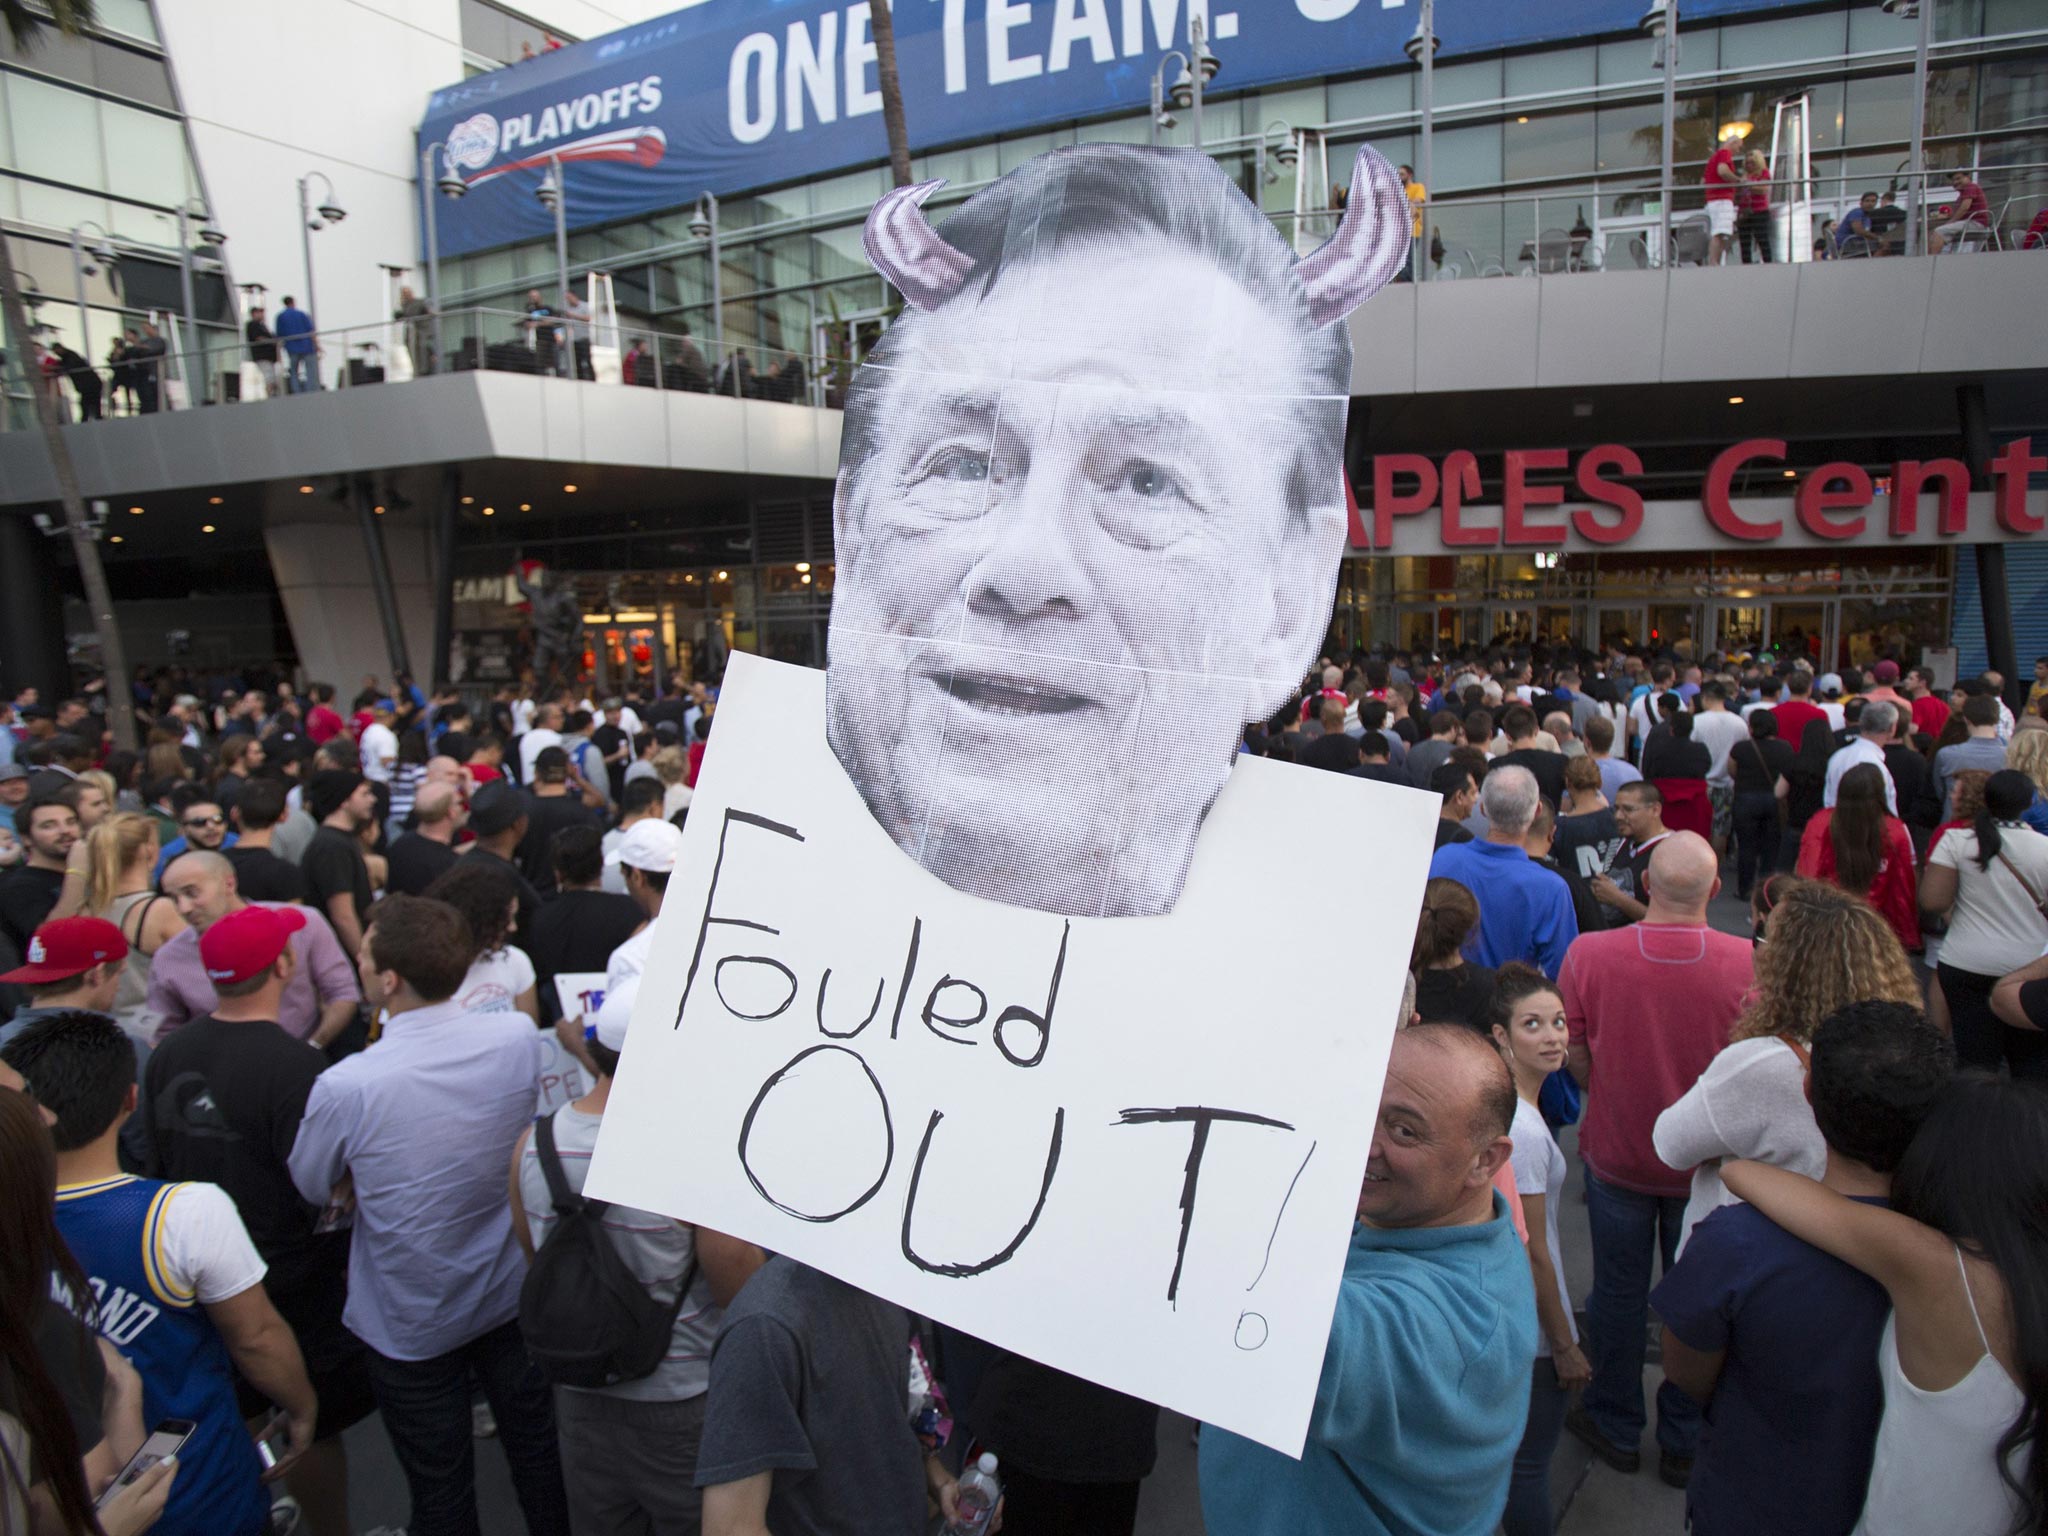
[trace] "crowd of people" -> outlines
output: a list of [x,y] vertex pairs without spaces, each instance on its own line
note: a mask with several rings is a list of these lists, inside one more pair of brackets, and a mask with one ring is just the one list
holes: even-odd
[[[331,685],[163,674],[134,680],[144,752],[109,751],[98,693],[0,708],[0,984],[14,993],[0,1036],[0,1526],[70,1532],[351,1533],[344,1431],[377,1413],[407,1480],[412,1536],[479,1532],[474,1438],[500,1437],[530,1532],[923,1532],[960,1512],[958,1473],[983,1450],[998,1454],[1007,1531],[1129,1533],[1157,1450],[1158,1409],[939,1326],[745,1240],[581,1196],[718,704],[714,688],[676,685],[654,698],[501,687],[489,701],[370,678],[345,709]],[[1504,651],[1439,658],[1381,651],[1327,664],[1242,750],[1440,796],[1434,854],[1310,1431],[1298,1461],[1209,1425],[1200,1434],[1201,1504],[1210,1531],[1551,1532],[1553,1452],[1567,1430],[1617,1472],[1637,1471],[1647,1430],[1697,1532],[2034,1533],[2048,1528],[2047,1070],[2048,658],[2017,713],[1994,675],[1950,687],[1894,660],[1818,676],[1808,661]],[[116,1480],[150,1428],[184,1426],[172,1461]],[[1592,1289],[1573,1297],[1562,1232],[1584,1219]],[[1725,878],[1750,902],[1747,933],[1708,920]],[[1662,1382],[1644,1391],[1651,1315]]]

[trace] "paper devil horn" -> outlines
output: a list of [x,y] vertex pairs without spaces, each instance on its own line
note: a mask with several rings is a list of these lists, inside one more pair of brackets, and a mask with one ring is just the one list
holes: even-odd
[[928,311],[936,309],[955,293],[974,265],[972,260],[943,240],[924,217],[920,207],[944,182],[941,178],[891,190],[874,205],[864,229],[863,244],[871,263],[900,291],[911,306]]
[[1342,320],[1394,277],[1408,257],[1412,215],[1404,187],[1387,161],[1369,146],[1361,146],[1356,160],[1347,209],[1335,233],[1323,245],[1299,262],[1297,270],[1317,328]]

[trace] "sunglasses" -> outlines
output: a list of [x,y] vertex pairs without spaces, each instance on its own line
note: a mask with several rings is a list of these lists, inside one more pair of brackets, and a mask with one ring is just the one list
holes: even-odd
[[226,825],[224,816],[216,816],[192,818],[182,821],[181,826],[189,830],[196,830],[209,827],[218,827]]

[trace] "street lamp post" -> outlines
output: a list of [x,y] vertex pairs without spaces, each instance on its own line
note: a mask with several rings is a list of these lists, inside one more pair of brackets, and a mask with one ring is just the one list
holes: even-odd
[[443,156],[441,176],[433,176],[433,156],[446,148],[442,140],[422,148],[420,179],[422,209],[428,252],[429,303],[434,351],[434,371],[439,370],[446,355],[443,332],[437,208],[433,194],[438,191],[452,202],[466,194],[467,185]]
[[[183,359],[178,375],[187,385],[187,404],[195,403],[190,392],[190,370],[193,359],[200,351],[194,280],[192,213],[189,205],[181,205],[177,214],[184,335]],[[197,237],[205,244],[216,249],[227,241],[226,235],[214,227],[210,216],[202,206],[198,215],[200,226]],[[202,388],[205,378],[203,356],[201,362]]]
[[[1424,198],[1422,204],[1424,234],[1428,233],[1427,206],[1433,179],[1433,60],[1441,44],[1433,25],[1434,0],[1421,0],[1418,28],[1405,46],[1409,58],[1420,65],[1418,96],[1420,127],[1416,167]],[[1415,240],[1410,256],[1414,281],[1426,281],[1428,274],[1424,240]]]
[[[1263,199],[1263,187],[1278,182],[1281,169],[1298,164],[1299,152],[1291,125],[1279,118],[1268,122],[1260,131],[1255,140],[1255,181],[1258,191],[1255,195]],[[1268,168],[1267,146],[1276,128],[1280,130],[1281,142],[1271,154],[1276,168]]]
[[715,376],[723,355],[724,339],[722,305],[722,257],[719,226],[719,202],[715,195],[706,190],[701,196],[688,226],[693,237],[708,240],[713,318],[713,354],[710,366]]
[[[559,156],[549,155],[549,169],[535,192],[536,198],[553,214],[558,268],[558,291],[566,308],[570,294],[566,242],[566,188]],[[556,368],[565,377],[574,377],[573,332],[566,321],[556,330],[557,342]]]
[[[117,257],[107,230],[94,221],[87,220],[69,230],[72,254],[76,301],[79,313],[82,353],[90,364],[92,360],[89,314],[84,279],[97,274],[100,265],[111,270]],[[98,232],[99,242],[91,250],[92,261],[88,260],[82,237],[88,227]]]
[[[302,250],[305,283],[306,311],[317,327],[319,323],[310,240],[310,234],[340,222],[346,217],[346,212],[338,204],[332,183],[322,172],[311,171],[297,180],[301,222]],[[311,202],[310,184],[316,179],[323,185],[325,200],[316,207]]]
[[1672,204],[1674,195],[1675,121],[1675,92],[1678,49],[1678,0],[1654,0],[1639,24],[1656,42],[1655,61],[1662,65],[1662,97],[1659,236],[1659,259],[1667,268],[1675,264],[1672,242]]
[[[1220,60],[1205,45],[1205,21],[1200,9],[1194,9],[1189,17],[1189,52],[1171,50],[1161,58],[1152,79],[1150,141],[1155,146],[1158,142],[1158,129],[1176,127],[1177,121],[1166,107],[1169,100],[1173,108],[1190,111],[1193,148],[1203,149],[1203,102],[1205,89],[1220,69]],[[1181,71],[1170,91],[1165,87],[1164,78],[1167,65],[1178,61]]]

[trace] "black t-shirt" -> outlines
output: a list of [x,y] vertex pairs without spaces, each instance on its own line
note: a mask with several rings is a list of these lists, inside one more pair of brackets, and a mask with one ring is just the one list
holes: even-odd
[[1616,827],[1613,808],[1604,807],[1598,811],[1557,818],[1551,854],[1572,891],[1576,913],[1585,913],[1589,902],[1598,919],[1593,925],[1594,930],[1608,926],[1612,909],[1593,902],[1590,890],[1591,880],[1604,871],[1624,842]]
[[[1607,864],[1605,873],[1624,895],[1637,902],[1647,904],[1647,876],[1654,850],[1668,832],[1651,839],[1648,844],[1624,843]],[[1606,915],[1610,926],[1625,926],[1632,921],[1615,908],[1601,903],[1600,910]]]
[[528,798],[529,829],[517,850],[518,864],[528,883],[542,896],[554,893],[553,841],[557,831],[576,826],[602,827],[604,819],[601,812],[583,805],[578,795],[547,796],[532,793]]
[[[36,1316],[30,1327],[31,1345],[47,1373],[70,1420],[81,1452],[89,1451],[105,1439],[101,1415],[105,1386],[105,1368],[94,1336],[72,1312],[45,1295],[38,1300]],[[21,1418],[20,1385],[0,1366],[0,1410]],[[48,1467],[40,1458],[41,1447],[29,1446],[29,1467],[22,1469],[31,1484],[47,1479]]]
[[278,857],[267,848],[245,848],[237,846],[223,849],[223,854],[234,867],[238,892],[245,900],[262,902],[299,903],[305,900],[306,889],[304,876],[299,868]]
[[533,919],[525,948],[537,972],[543,1024],[552,1024],[559,1011],[551,981],[558,974],[606,971],[611,953],[640,927],[644,914],[632,897],[600,890],[562,891],[542,902]]
[[47,917],[60,897],[65,876],[63,870],[48,870],[23,865],[0,876],[0,929],[13,941],[17,953],[25,956],[36,929]]
[[1417,973],[1415,1008],[1424,1023],[1453,1022],[1464,1024],[1483,1032],[1489,1029],[1488,1015],[1497,977],[1492,969],[1468,962],[1453,969],[1425,969]]
[[[630,738],[622,728],[607,723],[599,725],[591,734],[591,743],[601,758],[606,758],[623,747],[630,748]],[[616,805],[623,793],[624,773],[630,759],[630,751],[627,757],[604,765],[610,782],[612,802]]]
[[1565,791],[1565,757],[1560,753],[1537,747],[1511,750],[1496,757],[1489,766],[1489,773],[1503,766],[1523,767],[1534,776],[1542,797],[1556,807],[1561,805]]
[[367,923],[372,901],[372,890],[366,860],[358,838],[324,825],[319,828],[300,861],[300,869],[306,887],[305,901],[325,914],[329,912],[328,902],[336,895],[351,895],[358,923]]
[[432,882],[458,862],[458,855],[450,845],[432,840],[416,832],[410,832],[402,835],[391,844],[387,854],[388,864],[387,888],[393,893],[415,895],[422,894]]
[[1904,744],[1895,744],[1884,748],[1885,766],[1893,781],[1899,816],[1910,825],[1930,830],[1941,822],[1943,809],[1935,785],[1930,764],[1921,753]]
[[1384,759],[1374,760],[1364,760],[1350,773],[1354,776],[1408,788],[1413,787],[1405,771],[1394,767]]
[[313,1241],[318,1209],[301,1198],[286,1166],[315,1080],[327,1064],[324,1056],[270,1021],[221,1021],[208,1015],[186,1023],[165,1039],[147,1063],[141,1104],[148,1150],[146,1173],[151,1177],[218,1184],[232,1197],[253,1242],[271,1269],[266,1282],[272,1292],[291,1289],[316,1274],[319,1250]]
[[1705,778],[1712,765],[1711,753],[1704,743],[1688,738],[1680,738],[1664,727],[1662,737],[1654,731],[1647,741],[1640,766],[1646,780]]
[[1001,1353],[981,1372],[967,1418],[977,1438],[998,1455],[1001,1463],[1043,1479],[1086,1484],[1139,1482],[1152,1471],[1157,1455],[1158,1406],[1061,1372],[1020,1355]]
[[2048,981],[2038,980],[2022,983],[2019,988],[2019,1002],[2024,1015],[2033,1025],[2036,1030],[2048,1029]]
[[1790,744],[1776,737],[1760,741],[1755,738],[1739,741],[1731,748],[1728,759],[1734,790],[1738,793],[1774,793],[1777,779],[1790,771],[1795,754]]
[[1449,845],[1473,840],[1473,834],[1459,823],[1440,817],[1437,823],[1434,837],[1433,852]]
[[1322,734],[1301,748],[1295,760],[1301,765],[1333,771],[1346,772],[1357,768],[1361,760],[1358,742],[1342,731]]

